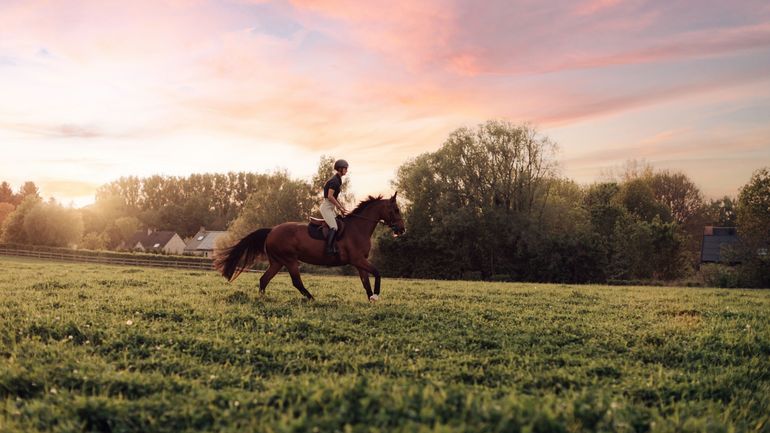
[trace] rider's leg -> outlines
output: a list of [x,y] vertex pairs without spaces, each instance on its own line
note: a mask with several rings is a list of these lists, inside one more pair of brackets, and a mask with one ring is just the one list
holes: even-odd
[[324,199],[320,207],[321,214],[330,229],[326,241],[326,254],[331,255],[335,254],[336,252],[335,238],[337,229],[336,217],[336,213],[334,209],[334,205],[328,199]]

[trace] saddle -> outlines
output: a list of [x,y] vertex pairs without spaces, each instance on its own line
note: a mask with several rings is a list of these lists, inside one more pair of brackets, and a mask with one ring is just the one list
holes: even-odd
[[[312,239],[325,240],[329,230],[328,224],[322,219],[310,217],[308,227],[308,233]],[[336,217],[336,221],[338,228],[335,238],[335,240],[340,240],[344,234],[345,225],[341,216]]]

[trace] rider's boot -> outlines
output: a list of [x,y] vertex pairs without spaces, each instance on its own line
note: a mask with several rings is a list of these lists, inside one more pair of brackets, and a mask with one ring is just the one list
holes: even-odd
[[326,240],[326,244],[325,253],[327,255],[336,255],[337,251],[335,243],[335,239],[337,230],[335,229],[329,229]]

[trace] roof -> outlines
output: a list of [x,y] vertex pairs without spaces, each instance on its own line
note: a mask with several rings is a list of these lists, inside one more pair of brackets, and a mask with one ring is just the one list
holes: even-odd
[[156,231],[149,234],[145,231],[136,231],[127,242],[127,245],[133,245],[140,244],[145,249],[160,249],[167,245],[176,234],[174,231]]
[[185,248],[185,251],[212,251],[214,250],[217,239],[227,233],[226,231],[211,231],[201,230],[188,242]]
[[720,262],[725,261],[721,254],[723,247],[727,247],[740,242],[735,227],[715,227],[707,226],[704,232],[701,255],[701,262]]

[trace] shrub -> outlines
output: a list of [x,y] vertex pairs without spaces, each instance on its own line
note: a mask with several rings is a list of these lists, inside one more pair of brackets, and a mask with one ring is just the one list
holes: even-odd
[[739,275],[736,268],[721,264],[705,264],[701,266],[700,272],[704,282],[707,287],[733,288],[738,287],[739,279]]

